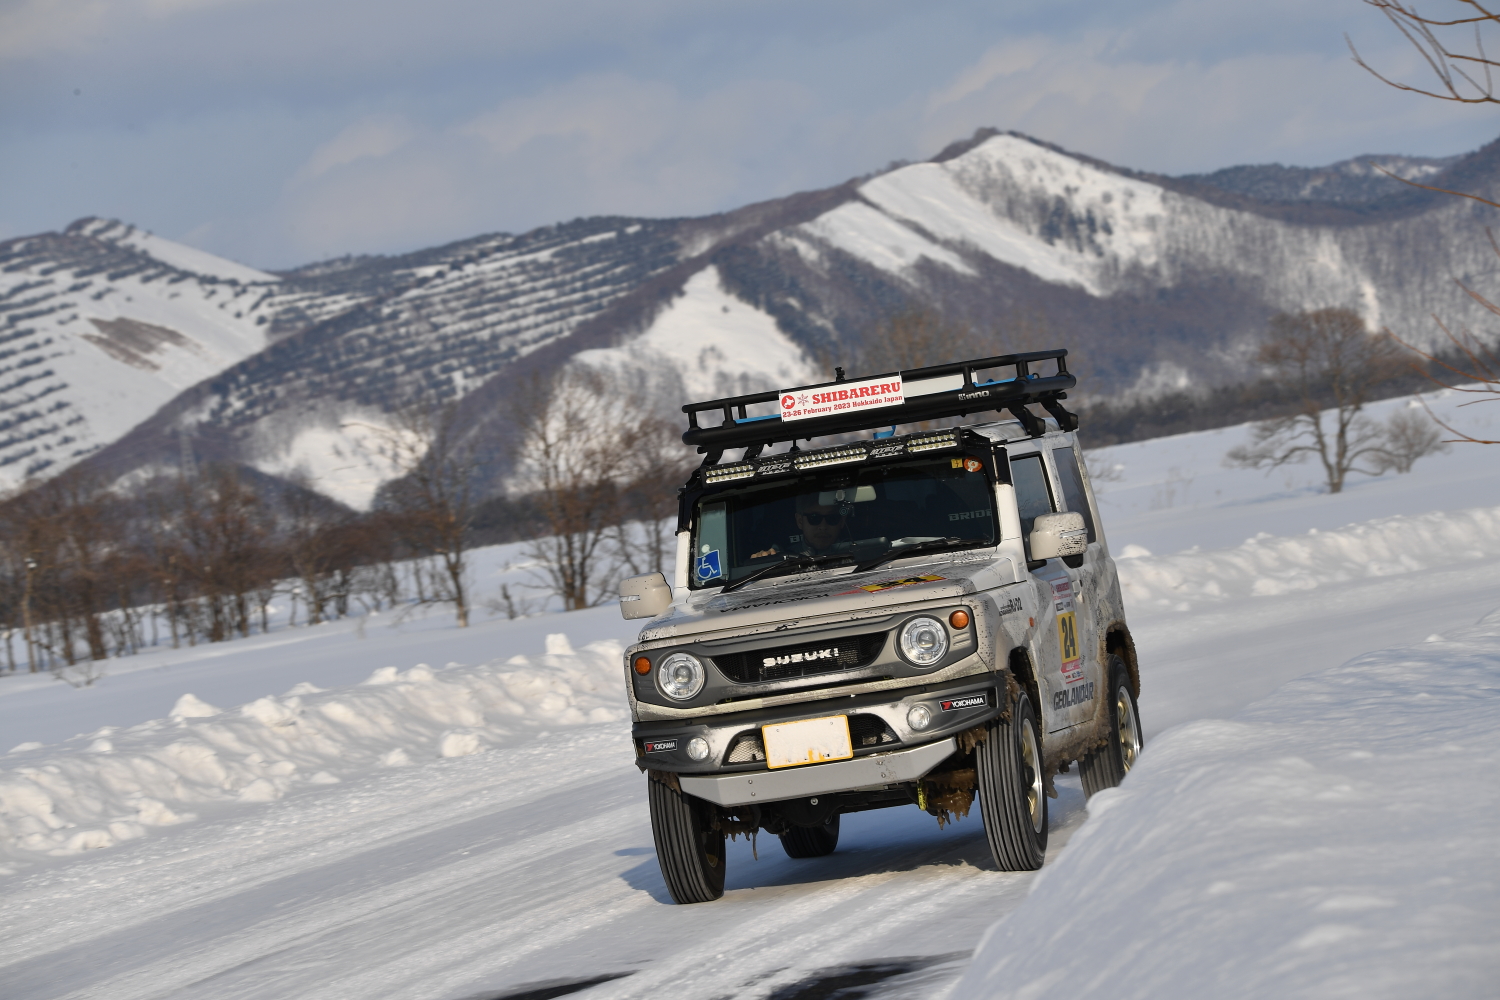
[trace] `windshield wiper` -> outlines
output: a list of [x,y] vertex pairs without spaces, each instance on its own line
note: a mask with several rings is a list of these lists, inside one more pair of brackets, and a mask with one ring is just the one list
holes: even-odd
[[726,594],[767,576],[778,570],[789,569],[793,570],[807,568],[836,561],[848,561],[854,557],[846,553],[786,555],[782,560],[770,564],[759,569],[747,576],[724,587],[719,593]]
[[881,555],[857,564],[854,568],[855,573],[866,572],[890,561],[924,552],[945,550],[965,545],[971,546],[987,544],[985,539],[966,539],[953,536],[931,539],[894,548]]

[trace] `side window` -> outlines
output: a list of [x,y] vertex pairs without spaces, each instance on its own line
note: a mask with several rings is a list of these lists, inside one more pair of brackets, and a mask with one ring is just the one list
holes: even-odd
[[1028,538],[1036,517],[1055,510],[1041,454],[1031,454],[1012,458],[1010,463],[1011,479],[1015,490],[1022,529],[1023,538]]
[[1074,448],[1055,448],[1052,454],[1058,475],[1065,505],[1068,511],[1082,513],[1087,531],[1087,540],[1090,544],[1096,541],[1095,526],[1083,486],[1082,478]]

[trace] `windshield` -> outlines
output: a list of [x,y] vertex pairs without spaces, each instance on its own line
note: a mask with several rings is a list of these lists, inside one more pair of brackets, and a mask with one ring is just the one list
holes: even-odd
[[953,538],[953,548],[995,543],[997,534],[988,456],[946,453],[871,466],[832,468],[711,494],[699,499],[694,518],[692,587],[726,585],[794,556],[846,556],[855,561],[871,560],[902,546]]

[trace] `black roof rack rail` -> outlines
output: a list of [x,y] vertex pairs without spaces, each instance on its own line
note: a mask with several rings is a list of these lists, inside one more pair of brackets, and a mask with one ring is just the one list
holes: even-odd
[[[1044,433],[1044,421],[1026,407],[1038,403],[1067,431],[1077,429],[1077,417],[1059,404],[1077,380],[1066,368],[1066,348],[998,356],[909,370],[853,380],[843,378],[841,368],[835,381],[785,390],[762,392],[683,405],[689,425],[681,440],[707,454],[704,465],[716,465],[726,448],[745,447],[757,455],[760,449],[777,442],[881,428],[886,426],[1005,409],[1017,418],[1032,438]],[[778,401],[787,393],[812,392],[854,382],[865,382],[900,375],[904,402],[785,422],[779,413],[760,417],[746,416],[749,405]],[[1003,367],[1014,368],[1013,378],[975,383],[975,373]],[[957,376],[963,377],[959,385],[949,388],[911,392],[923,383]],[[710,427],[699,426],[699,413],[722,411],[722,424]],[[1056,373],[1048,375],[1031,372],[1030,365],[1047,361],[1056,362]]]

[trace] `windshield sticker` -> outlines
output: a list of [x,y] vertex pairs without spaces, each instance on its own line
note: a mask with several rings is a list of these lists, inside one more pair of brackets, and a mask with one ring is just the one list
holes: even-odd
[[964,520],[989,517],[991,512],[987,509],[982,509],[949,513],[948,518],[949,522]]
[[698,558],[696,565],[696,574],[700,582],[720,578],[722,574],[719,549],[714,549],[705,553]]
[[972,457],[959,457],[952,458],[950,467],[954,469],[963,469],[968,472],[978,472],[982,470],[983,466],[980,460]]
[[818,417],[864,409],[902,404],[904,400],[902,381],[898,374],[881,379],[840,383],[835,386],[826,386],[814,391],[787,390],[781,393],[781,406],[780,415],[783,422]]
[[862,586],[849,591],[841,592],[838,596],[860,593],[876,593],[887,590],[902,587],[942,581],[947,578],[937,575],[927,574],[919,576],[895,579]]

